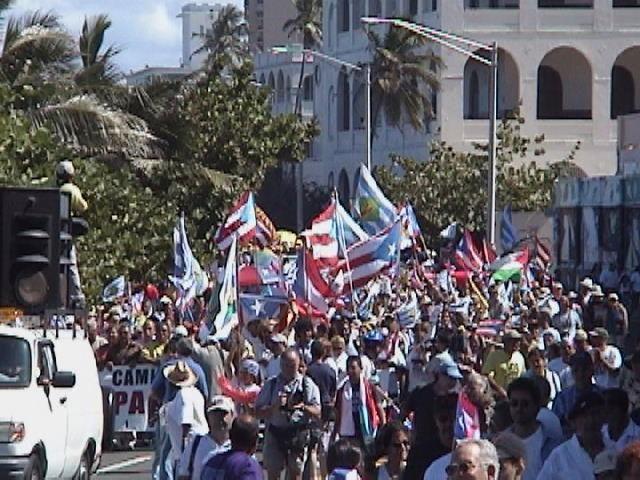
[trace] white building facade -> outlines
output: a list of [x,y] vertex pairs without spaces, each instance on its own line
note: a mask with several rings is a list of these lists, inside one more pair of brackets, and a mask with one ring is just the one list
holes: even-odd
[[[616,169],[617,115],[640,111],[640,0],[323,0],[324,53],[353,63],[370,62],[371,56],[360,16],[401,17],[488,44],[495,41],[499,45],[498,112],[500,116],[518,107],[525,120],[521,133],[529,137],[545,134],[546,161],[562,160],[577,142],[582,142],[575,161],[589,175],[613,174]],[[442,57],[445,65],[441,72],[441,87],[435,98],[435,117],[421,133],[406,125],[403,132],[379,119],[378,134],[373,146],[373,165],[387,163],[390,152],[427,160],[429,143],[436,137],[459,149],[470,149],[474,142],[486,142],[488,135],[488,93],[489,71],[486,66],[459,53],[433,45],[434,51]],[[365,160],[364,83],[359,76],[318,60],[314,68],[314,106],[321,130],[310,159],[304,163],[304,179],[321,185],[336,186],[342,194],[350,195],[359,164]]]
[[193,71],[199,69],[203,64],[207,57],[207,52],[194,53],[203,45],[206,33],[210,30],[212,25],[216,20],[220,11],[224,6],[220,4],[202,4],[190,3],[183,6],[178,17],[182,19],[182,57],[181,62],[184,67]]

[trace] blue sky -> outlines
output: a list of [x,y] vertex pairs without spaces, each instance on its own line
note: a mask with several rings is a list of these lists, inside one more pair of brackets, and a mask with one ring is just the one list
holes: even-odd
[[[219,3],[215,1],[161,0],[14,0],[13,6],[7,15],[18,14],[34,10],[53,10],[61,16],[63,22],[70,33],[77,38],[85,15],[94,15],[100,13],[108,13],[113,23],[105,40],[105,44],[115,44],[123,49],[116,61],[124,73],[148,66],[179,66],[181,51],[181,20],[176,17],[184,3]],[[227,0],[223,3],[233,3],[241,8],[244,0]]]

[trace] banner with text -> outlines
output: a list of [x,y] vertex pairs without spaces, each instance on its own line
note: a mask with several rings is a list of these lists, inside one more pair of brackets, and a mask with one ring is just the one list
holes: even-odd
[[106,370],[100,371],[100,383],[102,387],[110,388],[113,393],[113,428],[114,432],[134,431],[139,432],[152,431],[154,427],[149,420],[149,401],[153,379],[157,373],[157,366],[150,364],[140,364],[132,368],[128,366],[114,366],[111,371]]

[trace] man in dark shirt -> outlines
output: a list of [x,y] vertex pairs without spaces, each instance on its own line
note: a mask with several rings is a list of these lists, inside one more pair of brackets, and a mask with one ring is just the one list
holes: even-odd
[[234,420],[230,432],[231,450],[217,454],[207,461],[201,475],[202,480],[232,479],[237,480],[263,480],[263,474],[262,469],[257,461],[252,456],[255,452],[258,438],[259,424],[255,418],[247,415],[242,415]]
[[433,461],[451,450],[450,445],[442,445],[440,442],[435,421],[434,410],[436,399],[449,396],[457,387],[462,376],[457,365],[449,355],[442,355],[440,365],[434,382],[414,390],[409,397],[402,413],[403,420],[413,412],[413,439],[404,476],[405,480],[422,480],[425,470]]
[[335,371],[325,362],[328,347],[325,340],[320,339],[314,341],[311,345],[311,351],[312,361],[307,370],[307,373],[319,388],[322,412],[322,420],[325,422],[331,420],[333,408],[335,404],[335,400],[337,388],[337,380]]

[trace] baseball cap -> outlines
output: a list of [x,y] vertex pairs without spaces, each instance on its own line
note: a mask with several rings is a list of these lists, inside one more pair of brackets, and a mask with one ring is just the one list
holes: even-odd
[[187,337],[189,335],[187,330],[185,326],[183,325],[178,325],[174,330],[174,335],[177,336]]
[[455,363],[450,355],[442,355],[439,360],[440,360],[440,364],[439,369],[440,373],[444,373],[451,378],[458,379],[462,379],[463,377],[457,364]]
[[221,410],[227,413],[235,413],[235,408],[233,400],[229,397],[224,395],[216,395],[211,399],[210,405],[207,409],[207,412],[211,412],[217,410]]
[[255,360],[251,359],[245,359],[241,361],[240,369],[241,371],[245,371],[248,373],[257,377],[259,375],[260,369],[259,365]]
[[588,412],[592,411],[597,408],[604,407],[605,403],[604,398],[600,393],[593,391],[580,397],[576,402],[570,411],[568,415],[568,419],[571,420],[583,415]]
[[605,328],[601,327],[598,327],[589,332],[589,335],[596,337],[607,339],[609,338],[609,334],[608,332]]

